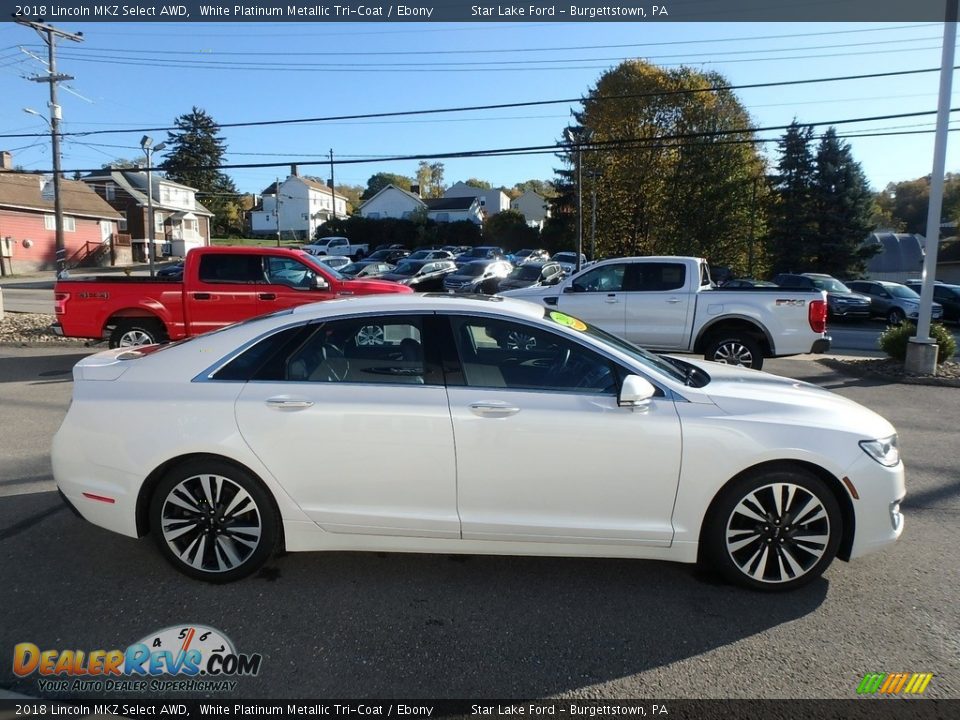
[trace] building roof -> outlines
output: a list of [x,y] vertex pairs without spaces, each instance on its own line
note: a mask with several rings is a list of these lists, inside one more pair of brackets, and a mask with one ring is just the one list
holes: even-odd
[[875,246],[879,248],[879,252],[867,260],[866,265],[867,272],[873,274],[888,273],[919,272],[923,264],[925,240],[921,235],[913,234],[886,232],[878,232],[870,235],[865,244],[869,246]]
[[[93,185],[103,181],[111,181],[124,190],[142,206],[147,206],[147,172],[129,168],[106,168],[105,170],[92,173],[83,177],[82,181]],[[159,173],[154,173],[153,184],[153,203],[155,208],[165,210],[180,210],[184,208],[173,205],[162,203],[160,189],[162,184],[169,185],[195,192],[196,189],[168,179]],[[192,211],[196,214],[210,216],[215,215],[195,200],[195,207]]]
[[[0,174],[0,207],[10,207],[47,212],[54,212],[54,199],[44,199],[42,191],[44,181],[52,182],[52,178],[37,174],[28,174],[5,172]],[[116,219],[122,216],[104,200],[85,182],[61,179],[61,201],[64,214],[109,219]]]
[[465,196],[461,197],[450,197],[423,200],[429,211],[462,211],[469,210],[476,201],[476,196]]
[[390,183],[361,204],[359,209],[361,209],[381,195],[391,190],[394,190],[412,199],[417,204],[421,206],[425,206],[425,202],[421,197],[416,194],[391,184]]

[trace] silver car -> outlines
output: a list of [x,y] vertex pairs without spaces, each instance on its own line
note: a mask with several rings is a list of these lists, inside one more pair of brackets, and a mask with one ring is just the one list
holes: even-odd
[[[871,315],[884,317],[890,325],[898,325],[907,319],[917,322],[919,314],[920,298],[917,292],[903,284],[887,281],[858,280],[845,283],[851,290],[864,295],[870,299],[870,309]],[[937,302],[932,303],[931,318],[937,320],[943,316],[943,307]]]

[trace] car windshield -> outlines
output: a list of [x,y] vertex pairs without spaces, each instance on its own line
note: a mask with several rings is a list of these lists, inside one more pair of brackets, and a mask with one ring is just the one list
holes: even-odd
[[424,263],[419,261],[401,261],[391,272],[392,274],[410,276],[416,275],[419,270],[423,267]]
[[387,259],[397,251],[394,250],[378,250],[368,256],[368,259],[377,260]]
[[621,352],[644,366],[686,385],[695,371],[698,376],[704,376],[696,385],[701,386],[710,380],[705,373],[697,371],[693,366],[681,361],[668,360],[574,317],[549,308],[544,311],[544,318],[551,322],[584,334]]
[[556,254],[554,258],[557,262],[570,263],[576,263],[576,255],[572,253],[561,252]]
[[833,278],[823,278],[813,277],[815,278],[810,278],[816,288],[830,292],[843,293],[851,293],[852,291],[845,285],[841,282]]
[[303,253],[302,258],[315,267],[321,268],[326,273],[333,276],[338,280],[348,279],[336,269],[326,264],[319,261],[315,256]]
[[537,280],[540,276],[541,268],[537,266],[524,265],[516,268],[509,274],[509,278],[520,280]]
[[421,250],[413,253],[406,258],[412,260],[417,260],[424,259],[428,258],[432,251],[428,250]]
[[340,269],[341,274],[348,275],[354,275],[360,272],[363,268],[367,266],[367,263],[363,263],[353,262],[341,268]]
[[460,270],[458,274],[469,277],[477,277],[483,275],[488,265],[487,263],[469,263]]
[[892,296],[903,299],[918,300],[920,295],[912,289],[902,285],[893,284],[895,285],[887,285],[883,286]]

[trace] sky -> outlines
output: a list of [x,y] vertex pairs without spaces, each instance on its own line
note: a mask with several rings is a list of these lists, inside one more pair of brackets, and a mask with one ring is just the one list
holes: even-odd
[[[141,159],[142,128],[167,126],[197,105],[220,123],[348,115],[577,98],[587,93],[604,71],[632,57],[667,66],[683,65],[721,72],[733,86],[940,67],[943,30],[942,23],[479,23],[168,23],[158,24],[57,22],[58,28],[84,32],[84,42],[58,44],[58,71],[75,77],[60,89],[64,132],[123,130],[127,132],[64,138],[62,167],[66,170],[96,168],[117,158]],[[223,129],[228,163],[299,162],[300,173],[328,178],[328,165],[308,165],[334,151],[336,184],[364,185],[377,171],[416,176],[417,160],[389,161],[377,158],[544,145],[559,142],[576,102],[540,106],[401,117]],[[828,124],[849,119],[936,110],[939,72],[903,76],[736,90],[757,127],[783,126],[794,120]],[[31,29],[4,21],[0,32],[0,149],[12,150],[15,163],[29,170],[51,169],[49,136],[9,138],[6,134],[48,132],[45,119],[22,112],[25,107],[47,114],[47,85],[26,78],[46,72],[46,46]],[[920,134],[847,139],[874,189],[931,173],[934,115],[837,125],[839,134],[932,131]],[[529,179],[551,180],[560,162],[553,154],[444,159],[446,185],[473,177],[508,187]],[[290,171],[286,167],[226,170],[242,192],[258,192]],[[960,171],[959,137],[953,132],[948,143],[946,171]],[[767,143],[764,152],[775,161],[776,143]],[[156,143],[166,138],[164,131],[150,132]],[[777,138],[783,131],[768,131],[759,136]]]

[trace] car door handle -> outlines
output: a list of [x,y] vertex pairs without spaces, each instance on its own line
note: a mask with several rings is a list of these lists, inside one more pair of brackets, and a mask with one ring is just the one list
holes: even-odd
[[520,408],[503,403],[481,402],[470,404],[470,408],[473,413],[481,417],[506,417],[514,415],[520,412]]
[[299,410],[311,407],[315,403],[307,400],[286,398],[282,397],[274,397],[266,400],[266,405],[272,409],[283,410]]
[[666,302],[670,304],[675,304],[680,302],[679,298],[672,297],[667,299],[666,298]]
[[257,297],[261,300],[275,300],[277,296],[273,293],[260,293]]
[[196,300],[211,300],[211,294],[207,293],[198,292],[193,294],[193,298]]
[[620,302],[617,296],[613,294],[608,294],[604,301],[607,303],[611,303],[611,304]]

